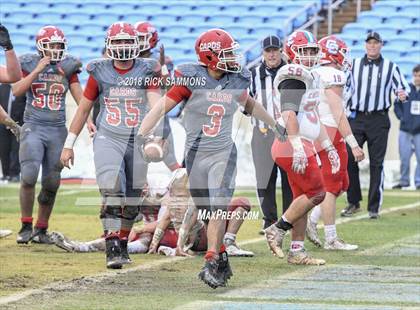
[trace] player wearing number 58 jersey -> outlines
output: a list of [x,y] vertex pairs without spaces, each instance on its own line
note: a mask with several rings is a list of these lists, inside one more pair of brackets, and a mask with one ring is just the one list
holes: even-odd
[[121,268],[123,264],[131,262],[127,250],[127,240],[135,218],[139,211],[140,195],[146,181],[147,165],[134,141],[134,137],[147,110],[147,104],[153,105],[160,97],[158,83],[151,83],[151,80],[159,75],[160,67],[156,60],[138,58],[140,47],[136,31],[130,23],[118,22],[111,25],[108,29],[106,37],[106,46],[108,58],[96,60],[88,64],[87,69],[89,77],[82,99],[69,129],[69,133],[62,152],[61,160],[65,167],[70,167],[74,160],[73,145],[87,118],[95,100],[99,98],[100,110],[96,121],[97,129],[93,143],[94,159],[97,181],[103,200],[103,207],[101,213],[101,217],[106,240],[106,264],[108,268]]
[[[27,101],[24,116],[24,124],[21,131],[19,158],[21,166],[21,181],[20,196],[22,228],[17,237],[17,243],[28,243],[32,238],[32,242],[51,243],[46,232],[50,215],[54,204],[56,195],[60,182],[60,175],[62,167],[60,163],[60,155],[67,133],[65,125],[65,98],[69,89],[77,104],[82,94],[82,90],[78,78],[82,65],[78,59],[66,54],[67,42],[63,32],[56,26],[46,26],[40,29],[36,37],[36,45],[38,53],[21,55],[19,58],[24,78],[13,85],[12,89],[14,96],[20,96],[26,94]],[[38,196],[39,209],[37,222],[32,233],[32,216],[35,193],[35,186],[41,165],[42,169],[41,189]]]
[[[195,204],[199,209],[206,210],[214,215],[217,210],[226,210],[234,191],[236,171],[236,148],[232,139],[232,122],[238,103],[245,106],[246,110],[271,126],[278,137],[284,137],[285,131],[267,113],[261,106],[248,96],[247,91],[250,81],[250,73],[239,64],[238,44],[226,31],[219,29],[211,29],[200,35],[195,44],[195,50],[198,57],[198,63],[180,65],[175,73],[179,80],[147,115],[141,126],[138,137],[139,144],[143,142],[145,137],[164,114],[169,111],[178,103],[185,100],[184,115],[184,124],[187,136],[185,154],[185,163],[189,179],[189,189]],[[233,275],[227,260],[227,255],[222,246],[225,229],[226,218],[216,217],[210,217],[207,234],[208,242],[208,250],[205,256],[205,265],[199,275],[200,279],[213,288],[220,286],[225,286],[227,281]]]

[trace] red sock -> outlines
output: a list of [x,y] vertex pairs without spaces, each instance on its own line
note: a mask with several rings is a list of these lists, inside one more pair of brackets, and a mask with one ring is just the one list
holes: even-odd
[[45,222],[38,219],[35,226],[37,228],[43,229],[47,229],[48,227],[48,221]]
[[204,257],[206,261],[207,260],[215,259],[216,255],[217,254],[213,251],[207,251]]
[[128,239],[128,237],[130,233],[130,231],[124,230],[120,230],[119,233],[119,238],[122,239]]
[[21,222],[23,223],[32,224],[33,220],[33,217],[21,217]]
[[221,253],[225,252],[226,249],[224,244],[222,244],[220,248],[219,253]]
[[105,239],[118,238],[119,238],[119,234],[116,232],[110,232],[112,233],[108,233],[105,237]]

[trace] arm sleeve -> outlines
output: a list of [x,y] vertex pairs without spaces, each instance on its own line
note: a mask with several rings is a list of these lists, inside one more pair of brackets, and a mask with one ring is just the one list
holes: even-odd
[[283,111],[293,111],[298,112],[302,98],[305,93],[306,87],[305,83],[299,80],[290,79],[286,79],[279,84],[280,99],[281,109]]
[[184,99],[188,99],[191,95],[191,92],[187,87],[178,85],[175,85],[171,87],[167,93],[166,96],[175,101],[178,103],[184,100]]
[[78,75],[77,73],[73,73],[70,77],[69,82],[69,84],[75,83],[79,83]]
[[96,100],[99,94],[99,90],[97,82],[93,76],[91,75],[90,74],[87,82],[86,87],[84,91],[84,96],[88,99],[92,101]]

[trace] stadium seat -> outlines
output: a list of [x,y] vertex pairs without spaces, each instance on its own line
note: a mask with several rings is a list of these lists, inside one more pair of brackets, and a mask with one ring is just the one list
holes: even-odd
[[184,36],[186,37],[182,37],[175,40],[175,43],[179,45],[181,47],[186,48],[190,48],[194,47],[195,43],[197,39],[197,37],[195,36]]
[[374,12],[366,12],[370,14],[360,14],[358,18],[357,19],[357,23],[364,25],[367,28],[375,29],[373,28],[375,28],[383,22],[383,17],[372,13]]
[[0,7],[2,12],[6,13],[7,11],[8,13],[21,11],[23,7],[22,7],[20,3],[16,2],[2,2]]
[[393,27],[385,26],[379,26],[374,28],[374,30],[380,34],[383,38],[385,38],[389,37],[394,36],[397,34],[397,30]]
[[222,13],[221,9],[222,11],[223,2],[214,2],[214,4],[213,4],[209,2],[209,3],[198,5],[193,5],[190,13],[193,14],[202,14],[208,16],[215,16]]
[[252,31],[251,31],[253,35],[258,37],[261,39],[269,35],[281,35],[281,32],[280,34],[278,33],[282,31],[281,30],[274,27],[261,26],[263,27],[258,27],[252,28]]
[[419,15],[420,11],[420,5],[417,1],[417,3],[411,3],[413,4],[407,3],[406,3],[401,7],[401,11],[399,12],[403,13],[407,12],[414,13],[412,12],[417,13],[417,17]]
[[248,2],[242,2],[244,3],[240,3],[233,5],[225,5],[222,10],[222,13],[225,14],[230,14],[234,16],[242,16],[247,14],[251,12],[250,11],[251,7],[246,3]]
[[242,37],[246,37],[249,31],[247,28],[240,27],[236,26],[228,26],[222,28],[224,29],[230,33],[235,40],[239,40]]
[[407,60],[401,60],[397,62],[397,64],[401,71],[404,75],[411,75],[413,69],[418,63]]
[[238,26],[242,26],[247,28],[251,28],[255,25],[262,24],[264,23],[266,18],[262,16],[258,15],[244,15],[239,17],[239,20],[238,20],[234,23]]
[[[112,10],[111,8],[112,6],[111,5],[107,6],[105,3],[91,2],[86,2],[84,3],[83,3],[80,9],[83,13],[93,14],[97,14],[101,12],[108,12],[108,11],[112,12],[117,13],[115,7]],[[127,8],[124,9],[127,10]]]
[[7,20],[14,21],[24,22],[33,20],[34,14],[32,11],[29,11],[21,10],[19,11],[7,13],[6,14],[2,12],[1,14],[4,20],[9,21]]
[[[80,8],[79,8],[77,3],[65,2],[52,2],[51,4],[46,11],[56,12],[60,12],[67,13],[80,11]],[[96,12],[97,12],[100,5],[101,4],[97,3],[96,6],[97,7]],[[40,9],[36,9],[35,7],[35,11],[41,11]],[[85,12],[85,9],[82,9],[82,12]]]
[[398,61],[400,58],[400,54],[401,54],[399,50],[394,47],[384,47],[381,53],[384,57],[389,59],[392,61]]
[[356,47],[351,49],[351,56],[353,59],[363,57],[365,54],[365,49],[362,47]]
[[170,35],[177,36],[181,34],[184,35],[190,33],[191,28],[189,26],[185,25],[176,25],[174,26],[164,27],[162,32],[166,33],[164,34],[166,35]]
[[163,4],[161,4],[157,1],[154,1],[157,3],[145,3],[141,1],[139,1],[138,4],[138,10],[141,12],[145,12],[150,13],[150,15],[156,14],[156,12],[161,12]]
[[74,24],[77,25],[81,25],[85,23],[91,23],[91,15],[86,13],[76,12],[78,13],[71,13],[65,14],[65,18],[64,20]]
[[393,11],[397,11],[401,6],[401,1],[394,0],[394,1],[389,0],[387,1],[376,1],[373,6],[373,10],[382,10],[382,8],[385,8],[388,13]]
[[364,36],[369,30],[368,28],[363,25],[360,25],[356,23],[350,23],[348,24],[347,24],[343,27],[342,32],[348,34],[352,33],[354,36],[359,37],[362,35]]
[[420,41],[420,26],[416,26],[412,27],[407,27],[402,31],[401,36],[403,36],[406,38],[412,39],[414,41]]
[[[149,16],[147,13],[141,12],[137,13],[127,13],[123,14],[123,20],[130,23],[134,25],[136,23],[140,21],[147,21],[149,20]],[[160,25],[153,25],[158,28],[161,27]],[[150,17],[152,17],[151,15]],[[165,25],[161,25],[163,26]]]
[[402,30],[407,26],[412,23],[412,21],[407,19],[408,18],[402,18],[402,17],[398,15],[393,15],[395,16],[387,16],[385,20],[385,25],[396,28],[398,30]]
[[403,50],[407,50],[411,48],[413,45],[413,41],[408,39],[400,38],[391,38],[387,41],[385,41],[385,46],[388,48]]
[[101,48],[105,46],[105,32],[104,35],[99,35],[91,36],[88,38],[89,42],[87,44],[90,46],[100,47]]
[[214,16],[211,16],[209,20],[208,19],[208,23],[213,25],[216,27],[221,27],[224,25],[228,25],[233,23],[234,21],[234,17],[231,15],[218,15]]
[[57,26],[62,22],[63,18],[63,14],[54,12],[40,12],[42,13],[37,13],[34,15],[34,19],[42,21],[44,21],[48,24],[53,25],[57,25]]
[[107,27],[93,23],[87,23],[85,24],[81,24],[76,26],[78,30],[79,31],[85,34],[92,35],[94,36],[99,35],[104,36],[106,31]]
[[161,14],[153,16],[152,17],[151,22],[156,25],[167,25],[176,24],[177,19],[178,17],[174,15],[170,14]]
[[123,20],[122,16],[121,15],[110,12],[108,13],[104,13],[92,15],[91,21],[89,22],[96,23],[103,25],[110,25],[113,23]]
[[202,15],[191,14],[187,14],[181,16],[180,22],[184,24],[189,24],[193,25],[197,24],[201,24],[205,23],[206,16]]
[[165,10],[163,12],[172,14],[177,16],[181,16],[184,14],[188,14],[193,13],[196,11],[191,11],[192,3],[191,4],[185,3],[178,3],[178,1],[173,3]]
[[255,44],[256,44],[256,46],[260,47],[260,41],[252,38],[239,38],[239,42],[241,50],[245,50],[251,46]]
[[[32,2],[34,3],[28,2],[23,4],[25,5],[21,7],[21,9],[26,11],[30,11],[34,13],[48,11],[49,7],[49,3],[47,2],[43,2],[37,1],[39,2]],[[0,7],[2,11],[4,9],[3,6],[3,2],[5,1],[2,1],[2,3]]]
[[260,5],[252,7],[250,11],[253,14],[259,14],[267,16],[274,14],[276,14],[279,10],[279,5],[273,4],[260,4]]
[[76,45],[84,45],[84,44],[88,45],[88,34],[78,33],[80,34],[74,34],[66,35],[67,41],[68,39],[69,44]]

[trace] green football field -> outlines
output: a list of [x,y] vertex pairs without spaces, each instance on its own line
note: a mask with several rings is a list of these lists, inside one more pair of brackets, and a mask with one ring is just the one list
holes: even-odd
[[[0,309],[175,309],[284,309],[419,309],[420,302],[420,193],[411,191],[386,191],[380,220],[369,220],[365,210],[354,217],[343,221],[338,215],[338,233],[345,240],[359,245],[359,250],[352,252],[327,252],[306,242],[306,246],[311,255],[326,259],[328,265],[319,267],[295,266],[288,265],[285,259],[278,259],[270,254],[264,240],[258,233],[261,227],[261,220],[250,220],[245,222],[237,238],[244,248],[255,252],[255,258],[230,258],[234,275],[227,288],[210,289],[197,279],[197,274],[203,264],[203,257],[185,258],[170,258],[153,255],[131,255],[134,262],[131,266],[121,271],[110,271],[105,268],[103,253],[75,254],[65,252],[53,246],[31,244],[18,246],[15,241],[16,233],[19,229],[19,206],[17,185],[0,186],[0,228],[12,229],[14,234],[0,241]],[[101,227],[98,217],[98,206],[93,203],[99,199],[95,188],[82,189],[74,184],[61,187],[50,224],[50,230],[61,231],[72,239],[91,240],[101,235]],[[238,196],[247,196],[256,204],[254,192],[237,192]],[[339,199],[338,211],[344,207],[344,198]],[[86,201],[91,201],[94,205],[87,205]]]

